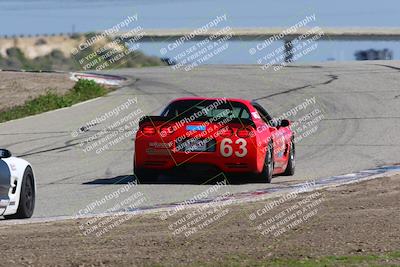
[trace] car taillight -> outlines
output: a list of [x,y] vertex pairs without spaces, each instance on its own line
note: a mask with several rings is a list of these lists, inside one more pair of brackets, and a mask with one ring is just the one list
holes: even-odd
[[153,126],[144,126],[142,129],[143,134],[146,135],[154,135],[156,132],[156,128]]
[[170,135],[173,133],[174,133],[174,128],[171,126],[164,126],[160,128],[160,135],[163,137]]
[[248,128],[241,128],[237,130],[236,135],[241,138],[246,138],[252,135],[252,130]]
[[219,136],[223,137],[225,138],[230,137],[232,136],[234,132],[230,127],[226,126],[227,127],[224,127],[220,129],[219,130]]

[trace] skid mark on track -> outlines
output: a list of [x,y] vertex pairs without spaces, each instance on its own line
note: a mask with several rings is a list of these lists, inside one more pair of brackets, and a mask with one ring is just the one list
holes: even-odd
[[392,65],[379,64],[375,64],[373,65],[380,66],[396,70],[400,71],[400,67],[390,66]]
[[26,139],[22,141],[14,142],[12,143],[2,144],[3,147],[11,147],[15,145],[20,145],[26,143],[30,144],[35,141],[38,141],[52,139],[61,137],[65,135],[65,134],[61,135],[57,135],[47,136],[35,138]]
[[310,84],[303,86],[292,88],[284,91],[271,94],[261,97],[252,100],[255,101],[256,101],[269,98],[274,96],[286,94],[304,89],[309,88],[314,88],[321,85],[325,85],[329,84],[338,79],[338,77],[337,75],[329,74],[331,75],[326,75],[331,78],[326,81],[321,83],[311,84]]
[[400,146],[400,144],[356,144],[345,143],[341,144],[311,144],[303,145],[299,144],[296,146],[303,147],[324,147],[328,146],[335,147],[347,147],[351,146],[356,147],[387,147]]
[[62,150],[67,148],[74,147],[81,144],[79,143],[81,142],[75,143],[70,143],[66,142],[65,145],[60,146],[51,148],[45,149],[39,151],[33,152],[29,152],[19,155],[19,157],[25,157],[34,155],[41,154],[48,152],[52,152]]
[[387,120],[400,119],[400,116],[393,116],[385,117],[381,116],[383,117],[357,117],[339,118],[325,118],[321,121],[334,121],[351,120]]
[[[179,94],[189,95],[194,96],[200,96],[195,93],[186,89],[182,88],[179,88],[175,85],[173,85],[157,81],[143,80],[145,83],[146,81],[146,86],[152,86],[162,88],[166,90],[168,94],[174,93]],[[140,87],[140,84],[135,84],[135,85],[131,87],[137,90],[146,95],[157,95],[160,93],[150,92],[149,92],[145,90]],[[137,79],[139,80],[137,81],[142,81],[142,80]]]
[[[389,65],[380,64],[376,64],[374,65],[381,66],[392,69],[400,71],[400,67],[397,67]],[[400,98],[400,95],[397,95],[393,98],[395,99]]]

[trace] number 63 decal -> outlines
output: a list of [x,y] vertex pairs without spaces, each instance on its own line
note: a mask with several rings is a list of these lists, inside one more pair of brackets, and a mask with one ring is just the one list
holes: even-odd
[[233,152],[237,157],[242,157],[246,156],[248,152],[246,147],[247,143],[246,139],[240,138],[235,141],[236,146],[237,145],[239,145],[239,150],[234,152],[232,146],[233,142],[232,140],[228,138],[224,138],[221,142],[220,148],[220,152],[223,157],[228,157],[232,156]]

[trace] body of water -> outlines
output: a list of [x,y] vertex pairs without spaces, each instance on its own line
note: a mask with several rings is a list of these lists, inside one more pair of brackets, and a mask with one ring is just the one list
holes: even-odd
[[[288,27],[302,20],[305,16],[315,14],[315,20],[307,26],[332,27],[399,27],[400,2],[395,0],[379,1],[364,0],[358,1],[339,0],[335,1],[303,0],[291,1],[285,0],[277,1],[255,0],[257,1],[213,0],[196,1],[192,0],[106,0],[52,0],[0,0],[0,35],[41,34],[100,31],[107,29],[117,24],[128,16],[137,15],[139,19],[126,28],[140,26],[144,29],[175,28],[196,28],[206,24],[217,16],[226,15],[227,19],[219,26],[240,27]],[[353,60],[355,50],[374,48],[379,49],[388,48],[394,52],[395,59],[400,59],[400,50],[398,42],[349,42],[325,41],[318,43],[318,48],[300,58],[299,61]],[[249,49],[255,46],[257,42],[248,42],[228,41],[229,48],[209,59],[204,63],[257,63],[257,59],[249,54]],[[139,48],[146,53],[161,57],[160,50],[166,43],[142,43]],[[186,49],[195,43],[188,42],[180,48]],[[175,53],[166,53],[164,57],[175,57]],[[273,44],[270,49],[275,49],[279,44]]]

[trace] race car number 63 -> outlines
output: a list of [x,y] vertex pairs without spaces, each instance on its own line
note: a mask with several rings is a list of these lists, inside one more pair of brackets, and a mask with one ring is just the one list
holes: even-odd
[[[220,148],[220,152],[223,157],[230,157],[233,153],[233,149],[231,145],[233,142],[232,140],[228,138],[224,138],[221,142]],[[234,152],[237,157],[243,157],[247,155],[247,147],[246,149],[247,142],[245,139],[241,138],[240,138],[235,141],[235,144],[239,145],[239,151],[236,151]]]

